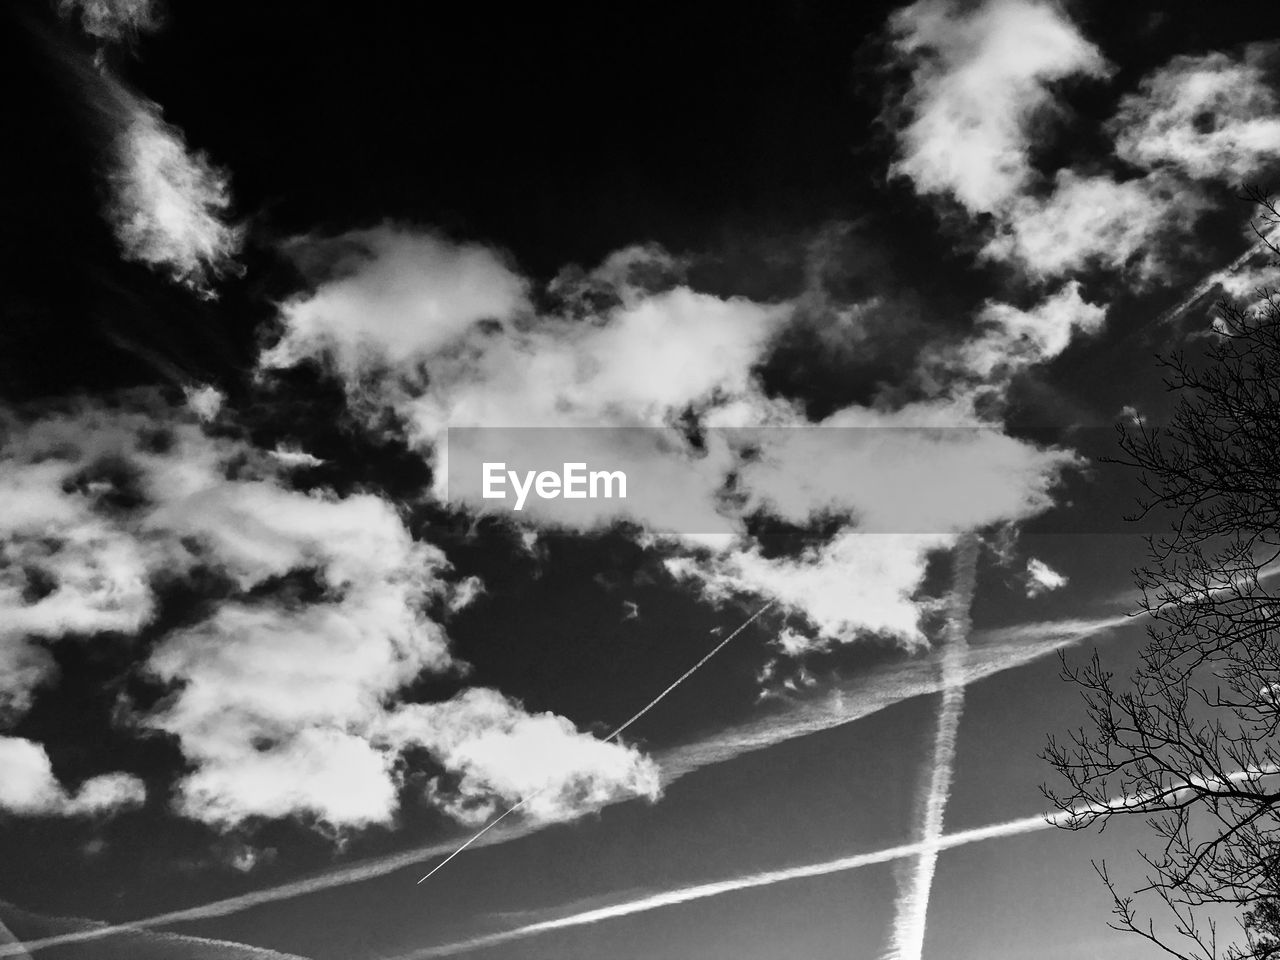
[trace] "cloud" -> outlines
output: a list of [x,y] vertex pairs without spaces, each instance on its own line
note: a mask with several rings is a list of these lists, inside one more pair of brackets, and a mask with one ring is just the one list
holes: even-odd
[[460,822],[478,825],[487,821],[501,808],[527,797],[522,810],[539,822],[562,821],[619,800],[641,795],[655,801],[660,791],[658,767],[634,748],[582,735],[568,719],[549,713],[529,714],[520,705],[493,689],[469,688],[446,702],[403,705],[380,723],[377,738],[402,748],[409,745],[425,747],[453,774],[454,783],[446,785],[437,777],[428,787],[438,804]]
[[[787,741],[848,724],[906,699],[938,691],[941,682],[937,652],[923,656],[907,658],[849,679],[829,689],[790,701],[775,701],[775,708],[695,742],[663,751],[657,757],[663,786],[704,768]],[[423,861],[456,851],[459,840],[451,839],[340,867],[315,876],[118,925],[48,938],[30,945],[35,948],[95,940],[125,930],[136,930],[230,915],[261,906],[361,882],[422,865]],[[966,685],[1033,661],[1064,647],[1136,622],[1124,614],[1110,617],[1021,624],[993,631],[974,631],[969,655],[964,665]],[[488,833],[477,845],[489,845],[523,837],[541,827],[528,821]],[[918,855],[923,845],[909,845],[903,856]],[[0,957],[10,955],[0,944]]]
[[904,102],[911,119],[898,133],[901,153],[890,172],[910,178],[921,194],[953,196],[972,213],[998,212],[1035,181],[1030,159],[1032,145],[1055,101],[1051,84],[1073,76],[1104,77],[1110,70],[1099,50],[1082,35],[1057,4],[1032,0],[992,0],[976,5],[964,5],[946,0],[922,0],[894,13],[888,24],[895,54],[911,71],[911,89]]
[[[361,406],[390,406],[399,414],[409,438],[433,464],[436,495],[475,513],[497,513],[530,526],[589,532],[626,519],[680,552],[716,543],[718,552],[676,558],[672,569],[718,598],[733,592],[758,592],[809,618],[819,645],[873,633],[921,643],[915,599],[930,553],[949,546],[953,535],[985,524],[1022,519],[1048,507],[1058,475],[1075,461],[1069,451],[1041,448],[1009,437],[976,410],[982,391],[1002,390],[1010,371],[1056,356],[1075,333],[1097,329],[1103,308],[1085,302],[1073,283],[1029,311],[988,303],[976,332],[931,370],[933,399],[902,406],[849,406],[815,425],[794,401],[767,395],[756,373],[794,311],[792,302],[771,304],[701,293],[679,282],[680,263],[656,248],[627,248],[591,272],[564,272],[539,300],[553,306],[533,312],[531,290],[496,253],[471,245],[450,244],[433,234],[386,228],[321,242],[297,241],[293,254],[322,272],[318,285],[283,308],[283,339],[261,357],[263,372],[311,358],[326,364]],[[499,461],[509,469],[557,468],[570,460],[627,474],[627,499],[528,500],[519,515],[482,497],[480,464]],[[845,535],[798,558],[768,558],[744,535],[750,514],[763,514],[803,526],[828,516],[848,518]],[[436,276],[454,264],[462,276],[487,276],[491,299],[476,299],[477,283]],[[879,555],[853,532],[920,535],[877,539]]]
[[[94,956],[100,960],[225,960],[305,960],[301,957],[247,944],[181,934],[122,929],[102,938],[94,950]],[[14,935],[14,931],[22,932],[22,940],[33,942],[60,936],[92,935],[107,925],[100,921],[61,916],[41,916],[0,900],[0,955],[15,955],[26,960],[30,960],[30,955],[24,952],[22,942]],[[73,955],[77,951],[65,951]]]
[[203,154],[188,147],[180,130],[164,121],[160,107],[133,94],[109,79],[119,116],[111,169],[108,175],[110,195],[105,213],[126,258],[166,273],[175,281],[207,294],[210,281],[233,268],[233,259],[243,240],[243,229],[226,221],[232,203],[228,176]]
[[74,793],[68,792],[54,776],[50,760],[44,748],[38,744],[20,737],[0,736],[0,812],[30,816],[82,816],[103,815],[141,804],[145,799],[145,787],[138,778],[122,773],[103,774],[86,780]]
[[[471,497],[449,485],[451,455],[458,458],[464,441],[470,461],[543,462],[554,458],[553,429],[591,462],[627,473],[631,487],[663,492],[649,504],[549,501],[531,503],[524,520],[585,531],[626,518],[651,527],[705,531],[726,525],[714,503],[728,466],[726,450],[695,450],[681,431],[647,432],[627,428],[671,426],[691,411],[731,409],[736,402],[753,410],[774,407],[761,393],[752,369],[789,315],[789,306],[713,296],[679,285],[653,291],[646,285],[673,272],[673,259],[656,248],[626,248],[589,273],[567,271],[545,291],[554,308],[536,313],[530,305],[531,283],[517,275],[498,253],[476,244],[453,244],[433,234],[386,227],[323,241],[296,241],[292,249],[301,262],[318,263],[326,276],[312,292],[289,302],[281,312],[282,338],[259,359],[264,372],[311,359],[322,361],[342,380],[357,409],[391,407],[402,418],[408,436],[434,465],[436,494],[482,513],[489,508],[475,483]],[[464,439],[456,430],[483,426]]]
[[538,920],[510,930],[476,936],[470,939],[428,947],[395,957],[390,960],[426,960],[437,957],[453,956],[558,930],[593,924],[698,900],[790,881],[830,875],[872,865],[925,856],[935,857],[941,851],[973,843],[1044,830],[1061,823],[1064,818],[1050,814],[1040,814],[868,852],[816,863],[749,874],[723,880],[675,888],[600,907]]
[[1211,204],[1199,188],[1158,171],[1122,182],[1106,174],[1084,174],[1068,169],[1057,171],[1052,191],[1045,197],[1025,196],[1013,201],[981,252],[986,259],[1014,262],[1039,279],[1050,279],[1096,266],[1115,271],[1130,270],[1139,281],[1151,282],[1167,275],[1169,255],[1180,237],[1184,237]]
[[1199,56],[1178,56],[1143,80],[1137,93],[1123,97],[1110,126],[1115,135],[1117,156],[1143,169],[1169,167],[1195,179],[1222,181],[1236,188],[1245,185],[1262,171],[1275,165],[1280,154],[1280,100],[1275,83],[1279,43],[1251,43],[1237,57],[1218,51]]
[[160,26],[161,16],[157,0],[58,0],[58,13],[67,19],[78,14],[81,27],[87,35],[106,42],[120,42],[134,39],[140,34],[154,31]]
[[[744,511],[758,510],[802,526],[822,516],[846,516],[859,533],[951,534],[999,522],[1022,520],[1053,505],[1052,490],[1062,471],[1076,464],[1076,456],[1066,449],[1040,446],[1009,436],[976,414],[973,395],[908,404],[892,412],[850,406],[811,428],[743,433],[760,438],[760,453],[738,466],[737,487],[744,500]],[[969,349],[979,339],[959,348],[962,359],[982,351]]]
[[[115,407],[83,401],[35,413],[4,412],[0,483],[9,505],[0,524],[2,630],[0,701],[11,718],[27,710],[38,686],[53,681],[54,665],[41,641],[62,637],[136,633],[155,617],[159,587],[199,576],[217,578],[215,594],[191,605],[186,621],[155,638],[142,669],[165,684],[169,694],[133,722],[174,737],[189,765],[175,786],[178,812],[225,830],[254,818],[302,817],[329,832],[388,822],[396,814],[407,769],[401,755],[410,741],[381,735],[405,686],[422,674],[458,671],[443,626],[429,614],[465,605],[483,586],[471,577],[451,585],[447,560],[439,549],[412,537],[395,505],[375,494],[292,490],[286,465],[223,430],[215,436],[188,410],[141,393],[117,399]],[[563,750],[577,749],[578,763],[567,766],[557,816],[593,809],[610,791],[644,787],[636,756],[619,746],[601,744],[551,715],[527,718],[536,734],[555,727]],[[503,779],[502,762],[518,763],[516,755],[477,760],[462,739],[433,755],[446,776],[462,780],[469,803],[483,803],[486,789],[505,799],[523,783],[515,773]],[[525,736],[517,704],[488,718],[512,736]],[[475,714],[438,707],[436,721],[476,724]],[[465,814],[465,804],[442,788],[433,797],[444,809]],[[412,741],[428,748],[449,731],[439,730]]]
[[1178,57],[1142,80],[1137,91],[1124,97],[1103,130],[1113,140],[1114,158],[1127,165],[1125,172],[1079,166],[1057,169],[1047,185],[1033,165],[1033,146],[1056,111],[1053,84],[1072,76],[1106,78],[1111,70],[1095,46],[1083,37],[1058,4],[1028,0],[995,0],[967,5],[939,0],[923,0],[891,16],[889,28],[896,61],[910,68],[910,86],[890,117],[904,113],[911,119],[897,132],[900,154],[890,171],[910,179],[920,196],[953,196],[980,224],[987,236],[980,254],[985,259],[1012,263],[1040,282],[1095,268],[1125,273],[1144,285],[1168,278],[1198,218],[1226,198],[1211,189],[1216,183],[1238,187],[1268,168],[1280,150],[1275,43],[1253,44],[1237,57],[1222,52]]
[[1026,595],[1033,598],[1064,587],[1068,582],[1068,578],[1050,567],[1042,561],[1036,558],[1030,558],[1027,563],[1026,574]]
[[[979,539],[971,534],[959,544],[955,553],[951,590],[946,602],[940,665],[941,696],[935,727],[933,748],[925,782],[921,783],[917,793],[919,823],[918,838],[926,844],[943,837],[944,817],[953,784],[958,732],[964,705],[969,640],[972,628],[971,611],[975,589]],[[919,960],[923,951],[928,909],[937,862],[937,850],[927,849],[917,857],[912,874],[901,883],[895,906],[895,921],[886,957],[895,960]]]
[[745,593],[776,599],[786,610],[803,615],[818,635],[805,645],[792,640],[785,651],[796,654],[873,634],[918,646],[928,643],[920,628],[922,609],[913,597],[922,584],[929,554],[952,546],[956,537],[945,533],[876,535],[847,530],[821,546],[808,549],[798,557],[769,558],[756,546],[704,558],[679,557],[666,560],[667,569],[677,578],[695,583],[704,595],[714,600]]
[[287,247],[304,269],[324,268],[325,280],[312,294],[286,302],[281,311],[282,337],[259,361],[264,368],[290,367],[307,358],[322,358],[351,383],[372,369],[409,367],[451,347],[461,347],[469,330],[481,320],[510,321],[528,310],[528,283],[497,250],[477,244],[453,242],[441,236],[388,223],[375,228],[350,232],[331,239],[299,238]]
[[987,301],[978,313],[973,334],[957,346],[946,349],[926,351],[924,363],[929,367],[942,367],[953,376],[972,376],[989,381],[1002,381],[1018,371],[1054,358],[1061,354],[1077,335],[1093,335],[1101,329],[1106,315],[1106,307],[1085,301],[1081,295],[1079,281],[1069,281],[1052,295],[1026,310],[1002,302]]

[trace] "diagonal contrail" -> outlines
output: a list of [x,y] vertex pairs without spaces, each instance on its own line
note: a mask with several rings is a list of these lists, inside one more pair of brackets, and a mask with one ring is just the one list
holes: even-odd
[[[766,603],[660,693],[605,738],[603,742],[611,742],[651,710],[662,700],[699,669],[771,607],[775,604],[777,600],[771,600]],[[464,842],[416,882],[420,884],[428,879],[508,816],[550,789],[551,783],[524,797],[492,820],[475,834]]]
[[[851,723],[899,702],[939,691],[941,678],[936,669],[930,674],[924,661],[912,661],[892,667],[888,674],[873,673],[856,679],[852,686],[795,706],[787,713],[732,726],[707,739],[675,747],[658,755],[664,784],[747,753]],[[330,869],[312,876],[119,924],[53,936],[28,944],[31,949],[95,940],[126,931],[155,928],[234,915],[255,908],[380,878],[421,864],[425,860],[456,849],[457,840],[424,845]],[[1125,614],[1088,620],[1073,619],[1023,624],[982,634],[987,639],[980,658],[978,648],[973,646],[966,676],[969,683],[1030,663],[1055,651],[1132,623]],[[537,823],[523,823],[485,837],[483,843],[511,841],[540,829]],[[0,958],[25,955],[0,942]]]
[[919,838],[924,847],[917,857],[912,875],[899,894],[895,908],[895,920],[886,960],[920,960],[923,950],[929,900],[938,856],[937,842],[943,836],[944,816],[953,780],[957,734],[963,708],[968,641],[971,625],[970,611],[975,585],[978,539],[970,533],[957,546],[952,588],[947,603],[947,616],[943,639],[941,670],[942,688],[927,786],[923,795],[921,824]]
[[[1228,264],[1202,278],[1180,302],[1160,315],[1155,322],[1159,324],[1168,324],[1176,321],[1219,285],[1224,275],[1236,273],[1254,260],[1262,259],[1271,255],[1271,249],[1266,246],[1253,245]],[[1269,231],[1263,238],[1264,243],[1280,242],[1280,228]]]
[[[584,926],[699,900],[790,881],[831,875],[872,865],[918,857],[982,841],[1032,833],[1052,827],[1070,825],[1081,813],[1128,809],[1141,813],[1148,805],[1176,797],[1185,787],[1172,786],[1158,793],[1120,797],[1089,807],[1039,814],[823,862],[761,872],[724,880],[682,887],[606,906],[532,923],[516,928],[422,949],[388,960],[423,960],[456,955],[564,929]],[[1194,777],[1190,784],[1200,789],[1212,788],[1215,783],[1224,786],[1276,776],[1280,771],[1274,764],[1234,772],[1216,782]]]

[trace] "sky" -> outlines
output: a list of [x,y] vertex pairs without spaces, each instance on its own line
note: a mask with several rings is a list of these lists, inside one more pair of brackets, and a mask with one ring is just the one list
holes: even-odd
[[[1154,957],[1106,925],[1111,904],[1090,860],[1135,883],[1146,827],[1114,820],[1105,835],[1057,829],[1040,787],[1055,780],[1039,752],[1085,717],[1060,665],[1098,653],[1123,676],[1144,639],[1131,572],[1166,517],[1127,521],[1140,487],[1115,456],[1117,424],[1160,423],[1173,407],[1155,356],[1211,344],[1215,301],[1248,307],[1280,273],[1260,252],[1246,189],[1267,189],[1280,171],[1280,17],[1253,2],[1201,5],[993,0],[847,4],[809,0],[509,11],[413,4],[17,0],[0,13],[9,133],[0,256],[0,957],[417,960],[435,956],[929,960]],[[511,488],[574,462],[626,478],[626,496],[486,496],[485,463]]]

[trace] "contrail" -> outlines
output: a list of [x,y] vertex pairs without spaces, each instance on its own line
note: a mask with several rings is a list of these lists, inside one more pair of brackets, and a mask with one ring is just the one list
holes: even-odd
[[[429,960],[436,957],[452,956],[535,936],[544,933],[592,924],[698,900],[779,883],[840,873],[872,865],[916,857],[982,841],[1020,835],[1069,824],[1082,813],[1129,808],[1139,810],[1154,799],[1173,799],[1181,790],[1172,787],[1156,795],[1121,796],[1094,807],[1040,814],[823,862],[762,872],[724,880],[682,887],[624,902],[525,925],[517,928],[426,948],[388,960]],[[1277,775],[1277,767],[1267,766],[1233,773],[1224,778],[1226,785]],[[1195,778],[1194,785],[1204,789],[1213,785],[1202,778]]]
[[[1167,324],[1176,321],[1217,286],[1224,275],[1238,272],[1243,267],[1255,259],[1260,259],[1271,255],[1270,249],[1265,246],[1252,245],[1251,247],[1228,264],[1204,277],[1178,304],[1162,313],[1155,322],[1159,324]],[[1277,242],[1280,238],[1280,229],[1274,229],[1262,238],[1265,242]]]
[[[614,740],[657,705],[663,699],[699,669],[771,607],[775,604],[777,600],[771,600],[766,603],[699,660],[630,718],[623,723],[605,738],[604,743]],[[428,879],[508,816],[550,789],[549,784],[523,798],[492,820],[416,882],[420,884]]]
[[[750,720],[718,732],[712,737],[666,750],[657,755],[664,786],[692,773],[748,753],[848,724],[905,700],[940,691],[940,674],[930,660],[913,659],[855,679],[826,695],[792,706],[787,713]],[[457,839],[426,845],[332,869],[313,876],[124,923],[32,941],[30,949],[92,940],[126,931],[154,928],[233,915],[261,906],[368,881],[421,864],[425,860],[455,850]],[[1028,663],[1055,651],[1133,622],[1128,616],[1119,615],[1089,620],[1069,620],[1030,623],[976,634],[966,674],[969,684]],[[481,843],[506,842],[538,831],[539,824],[522,823],[487,836]],[[24,956],[0,942],[0,957]],[[979,636],[985,638],[981,647],[977,646]]]
[[17,960],[31,960],[31,956],[26,950],[21,942],[4,923],[0,920],[0,949],[6,950],[6,955],[13,957]]
[[944,632],[941,669],[942,686],[929,779],[924,795],[920,842],[925,845],[916,860],[914,874],[900,892],[895,909],[895,921],[886,960],[920,960],[923,950],[929,900],[938,857],[937,841],[943,836],[944,816],[952,785],[958,729],[963,709],[968,642],[971,625],[970,612],[975,586],[978,539],[970,533],[957,547],[953,585],[948,600],[947,620]]

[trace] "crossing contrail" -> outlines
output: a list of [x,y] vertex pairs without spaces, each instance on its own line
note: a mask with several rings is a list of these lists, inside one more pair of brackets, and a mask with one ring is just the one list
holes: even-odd
[[[787,711],[728,727],[708,738],[672,748],[657,754],[664,785],[738,756],[851,723],[908,699],[939,692],[941,679],[937,666],[922,658],[908,660],[854,678],[826,695],[791,705]],[[457,840],[432,843],[334,868],[308,877],[122,923],[51,936],[27,943],[29,950],[94,940],[121,933],[231,916],[255,908],[373,880],[419,865],[425,860],[456,850]],[[1042,658],[1051,653],[1134,622],[1124,614],[1104,617],[1028,623],[974,634],[965,680],[969,684]],[[484,838],[483,843],[510,841],[539,830],[537,823],[520,823]],[[0,942],[0,958],[26,957],[22,950]]]
[[[1052,827],[1068,825],[1082,813],[1115,810],[1141,811],[1154,800],[1168,801],[1186,788],[1171,787],[1158,793],[1117,797],[1108,802],[1069,811],[1053,811],[873,851],[816,863],[756,873],[729,879],[681,887],[619,903],[532,923],[516,928],[422,949],[388,960],[423,960],[456,955],[560,930],[593,924],[699,900],[780,883],[841,873],[872,865],[918,857],[978,842],[1036,832]],[[1274,765],[1231,773],[1218,783],[1225,785],[1260,779],[1278,774]],[[1203,778],[1193,778],[1192,785],[1202,789],[1212,789],[1214,783]]]
[[900,892],[895,907],[895,920],[886,960],[921,960],[930,895],[938,857],[937,841],[943,836],[944,817],[952,786],[957,737],[964,701],[968,641],[971,628],[970,612],[975,586],[978,540],[970,533],[957,545],[953,583],[949,597],[941,663],[942,688],[927,786],[923,795],[920,841],[925,846],[917,856],[913,873]]
[[[631,717],[619,726],[605,738],[603,742],[611,742],[651,710],[662,700],[699,669],[771,607],[775,604],[777,600],[769,600],[698,661]],[[420,884],[428,879],[508,816],[550,789],[551,783],[524,797],[492,820],[457,848],[416,882]]]

